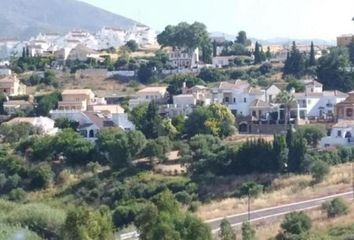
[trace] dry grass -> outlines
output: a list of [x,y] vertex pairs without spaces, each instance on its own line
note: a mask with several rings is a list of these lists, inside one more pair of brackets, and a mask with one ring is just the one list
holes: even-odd
[[[354,208],[353,204],[352,204],[347,215],[329,219],[326,215],[321,209],[317,209],[307,212],[312,221],[312,232],[317,233],[321,233],[333,227],[353,224],[354,220]],[[265,239],[270,239],[277,235],[280,229],[280,225],[282,221],[282,216],[272,222],[267,222],[267,224],[259,223],[254,225],[256,229],[258,239],[262,240]]]
[[270,142],[273,141],[274,137],[273,135],[261,134],[263,135],[255,134],[236,134],[226,138],[224,141],[227,143],[240,143],[245,142],[248,140],[258,139],[260,138]]
[[[338,193],[348,191],[351,186],[351,168],[350,164],[344,164],[332,168],[330,173],[326,180],[319,184],[313,185],[311,184],[312,180],[311,176],[307,175],[288,176],[284,176],[274,179],[268,191],[260,196],[256,199],[253,199],[251,205],[253,210],[285,204],[314,198]],[[214,201],[210,203],[202,205],[196,214],[204,220],[222,217],[247,211],[247,198],[228,198],[220,201]],[[237,177],[235,181],[240,181]],[[232,185],[231,181],[228,186]]]

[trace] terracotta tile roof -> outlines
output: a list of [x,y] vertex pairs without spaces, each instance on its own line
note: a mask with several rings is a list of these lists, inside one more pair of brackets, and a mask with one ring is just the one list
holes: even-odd
[[153,92],[166,93],[167,91],[167,87],[147,87],[143,89],[142,88],[139,92],[138,90],[138,93],[149,93]]
[[250,105],[251,109],[252,107],[257,108],[270,108],[273,106],[268,103],[264,101],[257,99],[253,101]]
[[336,124],[332,126],[335,128],[349,128],[354,127],[354,120],[341,120]]

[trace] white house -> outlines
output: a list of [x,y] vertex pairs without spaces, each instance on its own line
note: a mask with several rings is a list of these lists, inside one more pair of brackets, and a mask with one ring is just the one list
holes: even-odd
[[275,102],[275,101],[277,97],[281,91],[277,86],[273,85],[272,85],[265,90],[265,95],[266,93],[265,98],[266,102],[270,103]]
[[88,111],[84,112],[75,110],[67,111],[54,110],[50,112],[51,118],[54,119],[68,119],[75,122],[79,123],[78,129],[81,135],[87,139],[91,141],[95,141],[97,137],[98,130],[108,127],[118,127],[124,130],[134,130],[135,128],[134,124],[128,120],[128,114],[122,113],[115,113],[115,114],[99,112],[90,112]]
[[217,56],[212,58],[212,65],[219,68],[225,67],[230,65],[231,61],[232,63],[236,57],[237,56]]
[[238,115],[247,116],[251,115],[250,109],[250,105],[256,100],[261,100],[265,102],[265,91],[261,89],[253,87],[246,81],[237,80],[233,83],[227,82],[221,82],[218,88],[212,89],[212,103],[220,103],[228,106],[233,113]]
[[14,124],[27,123],[35,127],[36,127],[40,128],[43,132],[45,134],[50,135],[54,135],[58,132],[58,128],[55,127],[55,121],[47,117],[17,117],[7,122],[6,124]]
[[168,94],[167,87],[163,87],[159,86],[161,87],[147,87],[137,92],[134,98],[129,101],[129,107],[132,109],[136,107],[141,104],[148,103],[152,101],[154,101],[158,103],[166,103],[166,102],[168,98]]
[[338,146],[354,146],[354,121],[350,120],[341,120],[336,124],[332,127],[330,136],[325,137],[321,139],[320,143],[319,143],[321,147]]
[[295,98],[298,103],[299,107],[299,113],[301,119],[314,118],[333,118],[335,110],[335,105],[345,100],[349,96],[342,92],[336,90],[334,91],[323,91],[323,87],[322,84],[314,80],[305,81],[305,92],[299,93],[294,93]]
[[179,69],[188,68],[188,69],[191,68],[197,67],[197,65],[199,62],[199,50],[198,48],[193,51],[187,50],[186,49],[180,50],[180,49],[173,51],[168,54],[169,63],[174,67]]

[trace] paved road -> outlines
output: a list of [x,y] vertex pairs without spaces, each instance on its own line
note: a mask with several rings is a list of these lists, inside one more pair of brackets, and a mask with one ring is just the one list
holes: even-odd
[[[251,211],[250,214],[251,222],[255,222],[275,218],[286,214],[295,211],[308,210],[320,207],[323,202],[330,200],[337,197],[342,197],[348,199],[353,199],[353,192],[351,191],[349,192],[341,193],[324,197],[288,204],[267,208]],[[233,227],[239,226],[244,222],[248,220],[248,214],[246,211],[245,213],[237,214],[226,217],[229,221]],[[205,222],[209,225],[214,233],[219,231],[220,222],[225,218],[220,218],[212,219]],[[134,232],[121,235],[121,240],[133,240],[138,239],[138,235],[136,232]]]

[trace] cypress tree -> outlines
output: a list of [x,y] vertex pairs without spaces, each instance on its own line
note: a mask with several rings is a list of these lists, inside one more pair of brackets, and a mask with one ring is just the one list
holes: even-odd
[[314,43],[312,42],[311,41],[311,46],[309,60],[309,66],[315,66],[316,64],[315,51],[314,47]]
[[270,60],[272,56],[271,53],[270,47],[269,46],[267,47],[266,58],[268,60]]
[[275,164],[275,171],[278,172],[283,172],[286,170],[286,166],[288,157],[288,150],[286,141],[286,137],[283,135],[275,135],[274,137],[273,146],[274,162],[275,160],[274,166]]
[[255,44],[254,59],[254,63],[256,64],[260,64],[262,62],[262,58],[260,49],[260,45],[257,41]]

